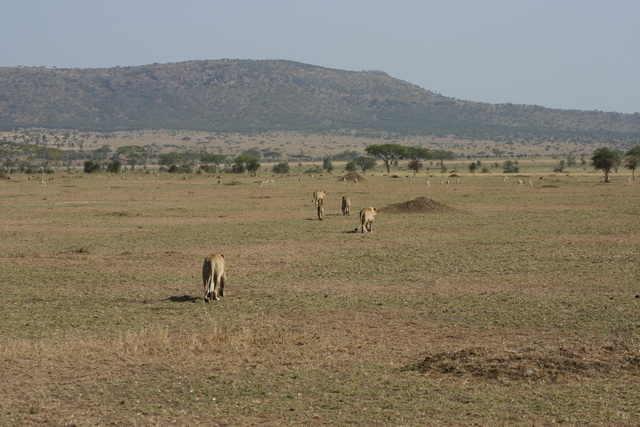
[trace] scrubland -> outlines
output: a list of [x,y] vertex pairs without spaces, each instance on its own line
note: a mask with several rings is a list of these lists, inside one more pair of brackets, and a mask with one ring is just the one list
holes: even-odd
[[[640,421],[640,231],[639,181],[630,183],[620,173],[607,185],[598,171],[554,175],[522,163],[521,173],[504,182],[499,174],[460,174],[460,182],[441,183],[448,176],[419,174],[414,180],[384,176],[380,171],[364,174],[365,181],[342,183],[335,175],[275,177],[275,186],[259,187],[263,177],[153,174],[77,175],[71,180],[58,173],[44,185],[19,174],[0,184],[0,284],[0,425],[500,425],[638,425]],[[202,262],[209,252],[224,252],[228,270],[226,297],[208,304],[203,303]],[[449,208],[378,213],[372,234],[354,233],[360,208],[406,202],[423,196]],[[327,190],[325,220],[317,221],[311,192]],[[351,196],[352,216],[340,214],[340,196]]]

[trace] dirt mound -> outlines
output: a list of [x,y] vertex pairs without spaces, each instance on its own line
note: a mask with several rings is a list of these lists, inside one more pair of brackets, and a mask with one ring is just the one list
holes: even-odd
[[640,358],[634,350],[625,345],[611,345],[598,348],[567,348],[563,346],[551,349],[531,349],[520,351],[498,350],[481,347],[468,348],[449,353],[441,353],[426,357],[422,362],[407,366],[404,370],[414,370],[426,373],[448,374],[490,379],[533,380],[556,380],[568,377],[588,377],[626,374],[637,375],[640,371]]
[[355,182],[356,177],[358,181],[365,181],[365,179],[356,172],[352,171],[350,172],[349,172],[345,175],[339,178],[338,181],[347,182]]
[[401,203],[392,204],[379,209],[378,212],[391,213],[431,213],[452,212],[456,212],[457,210],[434,200],[424,197],[418,197],[413,200]]
[[12,178],[9,175],[3,172],[0,172],[0,180],[9,180]]

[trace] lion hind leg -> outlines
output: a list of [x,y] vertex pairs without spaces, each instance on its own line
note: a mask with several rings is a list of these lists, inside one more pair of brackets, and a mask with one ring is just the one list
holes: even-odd
[[204,301],[208,303],[211,299],[215,299],[213,297],[213,276],[209,276],[206,281],[205,286],[205,294]]
[[214,275],[216,277],[212,278],[211,286],[210,290],[211,288],[212,299],[215,300],[219,300],[220,280],[220,276],[218,275]]
[[220,277],[220,281],[219,285],[218,294],[220,297],[224,297],[224,289],[226,281],[226,279],[224,275]]

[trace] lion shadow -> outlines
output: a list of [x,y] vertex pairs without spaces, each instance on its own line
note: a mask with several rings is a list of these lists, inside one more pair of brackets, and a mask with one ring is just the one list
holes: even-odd
[[184,303],[185,302],[190,302],[194,303],[200,300],[202,298],[198,297],[193,297],[188,295],[184,295],[182,296],[172,296],[166,299],[167,301]]
[[360,233],[359,228],[358,226],[357,228],[356,228],[352,230],[347,231],[343,231],[344,234],[353,234]]

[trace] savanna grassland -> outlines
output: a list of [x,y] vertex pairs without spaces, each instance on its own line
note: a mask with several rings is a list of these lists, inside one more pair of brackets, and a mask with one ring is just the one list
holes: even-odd
[[[521,174],[504,182],[498,174],[461,174],[460,183],[440,175],[412,180],[367,173],[364,181],[343,183],[334,176],[275,177],[275,186],[258,186],[265,177],[153,174],[45,176],[47,186],[20,174],[0,183],[0,282],[0,425],[273,425],[544,425],[558,423],[589,425],[639,425],[640,419],[640,288],[639,184],[615,174],[607,185],[599,171],[552,175],[521,161]],[[205,305],[201,277],[202,260],[210,252],[224,252],[229,272],[225,298]],[[378,214],[371,234],[354,233],[360,208],[405,202],[424,196],[449,209],[418,209]],[[311,201],[313,190],[327,190],[325,220],[318,221]],[[340,214],[340,196],[351,196],[352,216]]]

